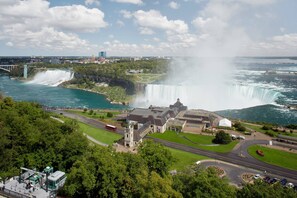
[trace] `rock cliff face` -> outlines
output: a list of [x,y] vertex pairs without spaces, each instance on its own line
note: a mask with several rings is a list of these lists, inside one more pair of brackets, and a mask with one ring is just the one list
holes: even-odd
[[132,81],[124,79],[114,78],[104,76],[90,75],[84,75],[79,73],[75,73],[74,76],[77,79],[88,79],[94,82],[99,83],[107,83],[111,86],[119,86],[123,87],[128,95],[133,95],[135,92],[135,85]]

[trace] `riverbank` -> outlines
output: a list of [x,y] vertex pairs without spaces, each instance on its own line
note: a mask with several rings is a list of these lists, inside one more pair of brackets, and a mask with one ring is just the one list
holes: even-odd
[[95,85],[91,88],[87,87],[87,85],[81,84],[70,84],[64,83],[60,85],[58,85],[64,88],[72,89],[76,89],[90,92],[98,94],[100,94],[106,97],[106,101],[107,100],[112,104],[129,105],[133,98],[133,96],[130,96],[126,94],[125,89],[121,88],[123,87],[115,86],[109,86],[105,84],[100,83],[102,84]]

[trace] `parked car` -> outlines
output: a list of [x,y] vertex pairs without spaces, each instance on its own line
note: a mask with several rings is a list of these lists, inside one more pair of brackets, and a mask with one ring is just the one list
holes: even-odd
[[272,178],[274,179],[269,180],[268,184],[269,182],[269,184],[273,184],[277,182],[279,180],[276,178]]
[[231,134],[231,136],[232,140],[238,139],[237,138],[237,136],[233,134]]
[[287,183],[286,186],[288,188],[294,188],[294,184],[292,183]]
[[241,140],[245,140],[245,137],[243,136],[238,136],[237,139]]
[[256,176],[255,174],[253,178],[256,180],[261,178],[260,174],[256,174]]
[[271,178],[268,176],[266,176],[263,180],[268,183]]
[[284,179],[280,180],[280,184],[283,186],[285,186],[287,182],[287,179],[283,178]]

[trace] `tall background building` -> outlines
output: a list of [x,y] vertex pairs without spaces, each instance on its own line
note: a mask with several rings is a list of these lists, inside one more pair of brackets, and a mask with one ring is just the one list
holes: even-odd
[[106,51],[101,51],[98,53],[98,57],[101,58],[106,58]]

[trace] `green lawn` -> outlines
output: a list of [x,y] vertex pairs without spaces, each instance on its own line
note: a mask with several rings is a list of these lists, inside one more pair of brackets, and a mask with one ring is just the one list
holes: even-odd
[[[248,148],[248,153],[255,158],[264,162],[282,167],[294,170],[297,170],[297,154],[292,153],[284,151],[273,149],[265,147],[258,145],[253,145]],[[264,155],[263,157],[259,156],[256,152],[258,149],[263,151]]]
[[[90,118],[99,119],[106,119],[107,117],[107,113],[108,111],[98,110],[93,110],[94,113],[91,116],[89,113],[90,110],[86,111],[88,112],[84,112],[81,110],[65,110],[68,112],[77,114],[83,116]],[[121,112],[117,111],[111,110],[113,111],[110,111],[113,115],[114,116],[120,114],[120,113]],[[97,114],[94,114],[95,113]]]
[[169,151],[170,150],[173,156],[176,160],[174,164],[171,167],[172,170],[181,170],[188,166],[193,164],[197,161],[206,159],[210,159],[207,157],[203,156],[179,150],[166,147]]
[[274,131],[270,129],[268,130],[264,130],[262,129],[263,125],[258,125],[258,126],[253,124],[245,123],[241,122],[241,125],[247,128],[249,128],[258,132],[264,133],[268,132],[272,133],[275,137],[279,134],[284,135],[297,137],[297,133],[291,133],[287,132],[285,133],[280,131],[278,132]]
[[229,144],[225,145],[213,146],[212,140],[214,139],[214,136],[210,136],[195,134],[181,133],[177,134],[176,132],[171,131],[167,131],[163,133],[158,133],[150,134],[149,136],[169,141],[194,147],[206,150],[217,152],[221,152],[223,153],[231,151],[238,142],[239,141],[233,141]]
[[263,130],[262,127],[264,126],[260,125],[259,126],[255,125],[246,123],[242,123],[241,121],[241,125],[245,127],[249,128],[258,132],[264,133],[266,132],[270,132],[276,135],[278,134],[272,130]]
[[122,136],[118,134],[93,127],[83,123],[79,122],[80,130],[81,128],[82,132],[86,134],[103,143],[110,144],[111,144],[115,141],[120,139]]

